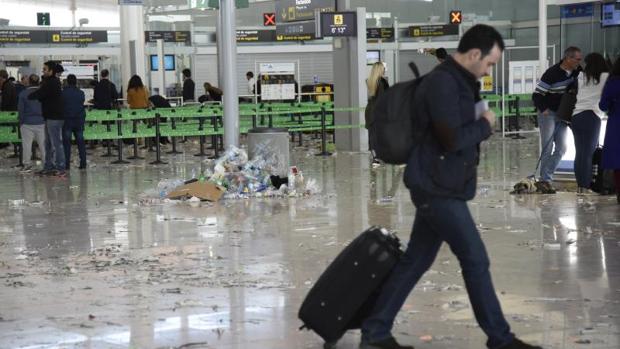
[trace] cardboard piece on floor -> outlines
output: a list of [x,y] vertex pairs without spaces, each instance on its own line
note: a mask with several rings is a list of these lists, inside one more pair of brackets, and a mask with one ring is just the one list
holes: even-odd
[[215,202],[219,201],[225,191],[224,189],[212,183],[208,182],[203,182],[197,181],[179,187],[174,190],[167,195],[167,198],[172,199],[180,199],[194,196],[203,200]]

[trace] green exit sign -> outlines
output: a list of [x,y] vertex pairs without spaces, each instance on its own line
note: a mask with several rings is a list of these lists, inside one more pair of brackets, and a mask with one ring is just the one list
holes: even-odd
[[[220,8],[220,0],[192,0],[191,2],[193,6],[190,7],[197,8],[205,9],[209,8],[218,9]],[[249,0],[235,0],[235,4],[237,9],[245,8],[249,8]]]
[[40,26],[50,26],[50,13],[37,13],[37,25]]

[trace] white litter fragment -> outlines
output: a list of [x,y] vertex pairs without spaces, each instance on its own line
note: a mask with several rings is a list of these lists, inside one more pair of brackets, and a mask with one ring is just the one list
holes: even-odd
[[561,248],[561,244],[557,243],[545,243],[543,246],[545,250],[560,250]]

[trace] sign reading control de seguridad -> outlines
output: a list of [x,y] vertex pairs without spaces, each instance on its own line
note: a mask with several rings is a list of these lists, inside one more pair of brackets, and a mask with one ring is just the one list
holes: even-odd
[[42,31],[20,30],[0,30],[0,43],[19,43],[42,44],[68,44],[101,43],[108,42],[108,38],[107,31]]

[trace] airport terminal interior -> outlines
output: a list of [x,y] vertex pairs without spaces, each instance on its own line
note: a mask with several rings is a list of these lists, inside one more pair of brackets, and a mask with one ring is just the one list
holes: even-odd
[[[459,41],[481,24],[495,28],[506,45],[492,66],[479,77],[476,124],[494,113],[493,135],[479,144],[475,197],[466,203],[487,251],[495,293],[512,332],[522,341],[547,349],[620,349],[620,195],[615,187],[620,177],[619,113],[603,103],[620,71],[620,1],[525,0],[0,0],[0,348],[268,349],[373,348],[354,321],[367,319],[353,300],[375,301],[388,277],[366,294],[371,267],[321,279],[343,251],[351,251],[371,227],[383,227],[384,238],[397,236],[404,252],[418,211],[406,183],[414,169],[437,165],[387,161],[373,135],[381,119],[379,103],[399,83],[406,83],[471,56],[459,51]],[[471,272],[455,255],[460,248],[443,243],[431,268],[422,276],[396,316],[391,333],[398,342],[424,349],[478,349],[487,347],[487,337],[477,321],[463,277]],[[570,116],[571,125],[543,137],[541,98],[558,88],[542,76],[555,67],[582,89],[582,77],[608,78],[588,98],[592,107],[585,108],[599,125],[587,147],[577,129],[579,114]],[[343,299],[299,309],[321,290]],[[337,340],[323,336],[321,321],[331,329],[348,321]],[[545,165],[547,148],[561,149],[556,167]],[[567,88],[556,95],[563,100],[571,93]],[[617,87],[610,103],[620,103]],[[492,349],[526,347],[488,345]],[[579,108],[583,94],[577,91],[576,103]],[[58,80],[58,95],[49,92]],[[415,110],[428,107],[411,103]]]

